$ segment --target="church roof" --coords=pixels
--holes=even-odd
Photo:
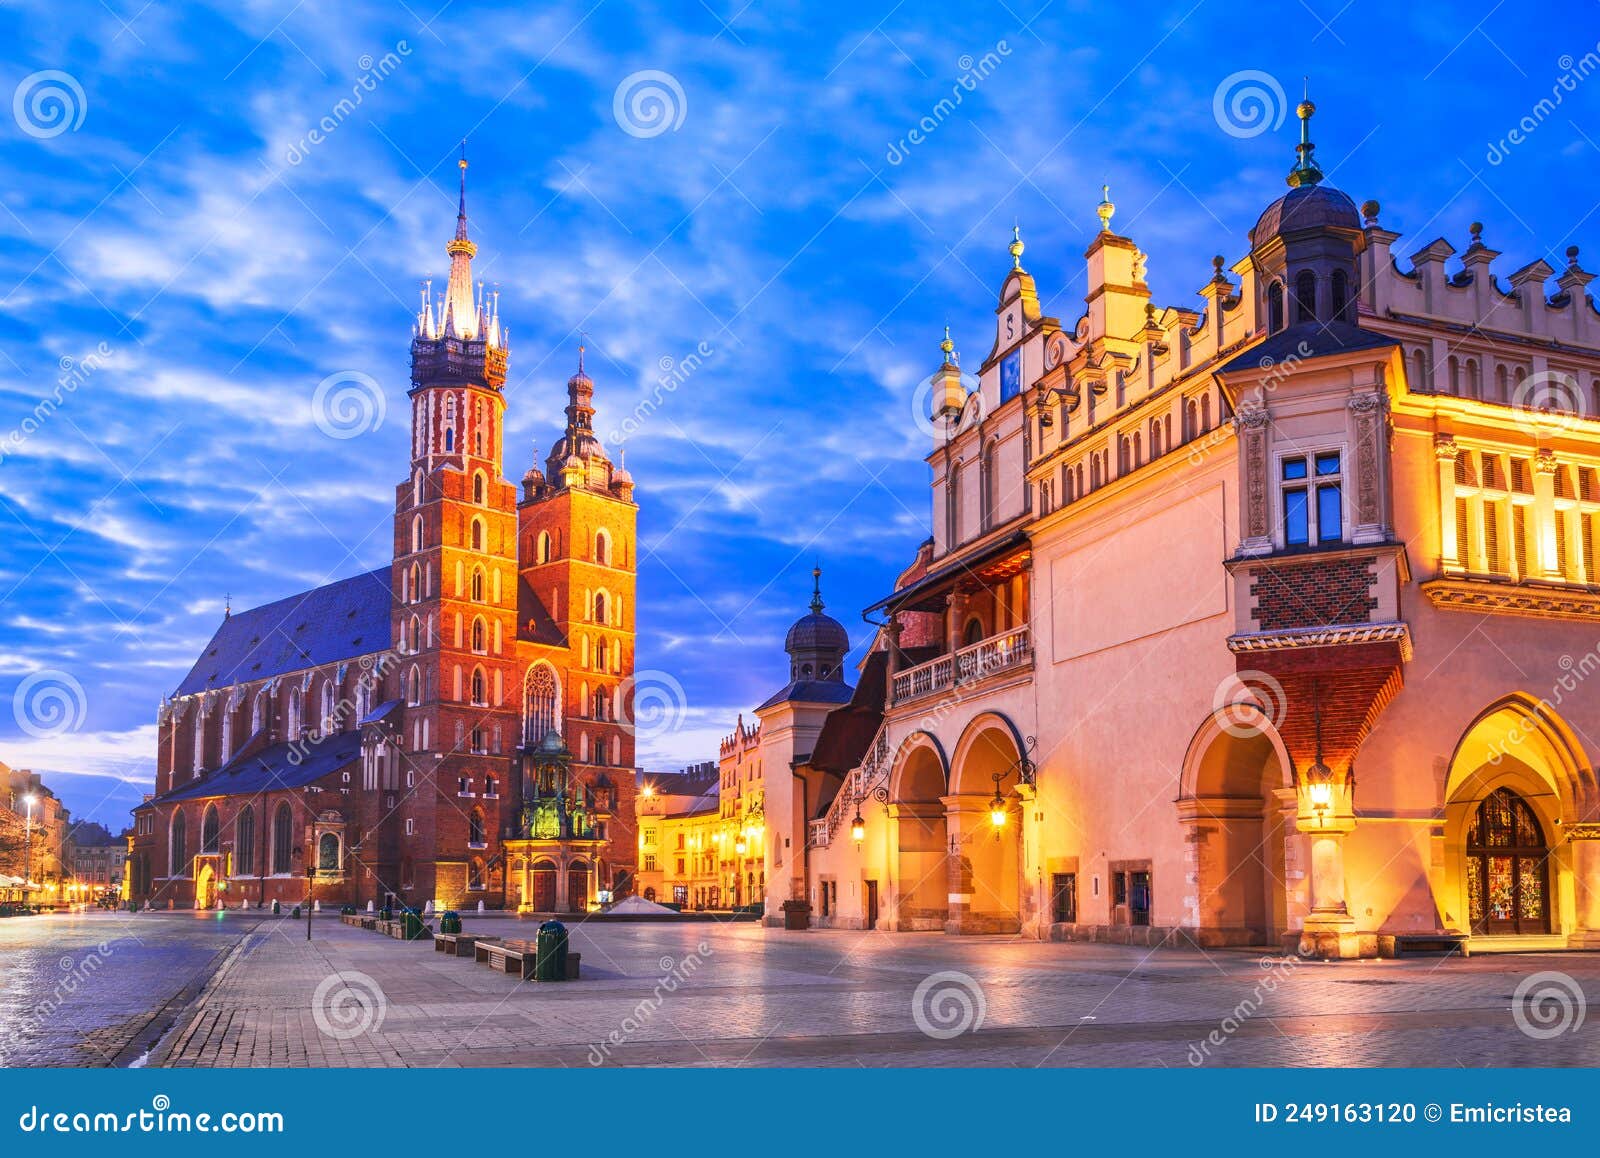
[[[180,697],[234,684],[259,680],[385,650],[391,642],[392,577],[387,567],[302,592],[226,618],[174,694]]]
[[[241,754],[219,770],[155,798],[156,803],[221,796],[252,796],[268,791],[297,788],[313,783],[361,759],[361,733],[358,729],[335,733],[321,742],[280,743],[249,755]]]
[[[1218,372],[1223,374],[1249,370],[1267,370],[1303,359],[1396,345],[1393,339],[1349,323],[1309,321],[1290,326],[1258,345],[1250,347],[1222,366]]]

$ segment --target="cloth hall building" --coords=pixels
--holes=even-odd
[[[502,476],[508,347],[495,296],[472,282],[463,161],[461,200],[446,291],[437,302],[426,288],[411,344],[411,455],[404,479],[395,489],[391,564],[227,617],[186,676],[160,707],[156,792],[137,809],[128,874],[132,899],[162,907],[238,907],[315,898],[323,904],[407,903],[571,913],[631,890],[635,872],[633,737],[625,714],[634,659],[636,503],[630,474],[610,460],[593,431],[593,383],[582,368],[568,381],[565,433],[515,487]]]
[[[1506,274],[1478,224],[1462,251],[1440,238],[1403,253],[1374,201],[1358,206],[1323,180],[1310,139],[1309,101],[1288,192],[1264,208],[1240,257],[1215,260],[1194,308],[1153,303],[1137,241],[1116,233],[1109,194],[1085,256],[1088,286],[1078,318],[1045,317],[1018,238],[999,294],[992,345],[974,368],[961,367],[948,336],[934,385],[930,539],[866,618],[879,627],[853,685],[795,683],[761,707],[768,921],[784,903],[809,905],[812,922],[847,927],[1211,945],[1289,946],[1332,957],[1450,948],[1600,946],[1600,549],[1600,320],[1574,247],[1559,271],[1540,259]]]

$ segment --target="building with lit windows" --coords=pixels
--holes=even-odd
[[[787,902],[808,902],[814,924],[1164,944],[1291,946],[1335,957],[1450,947],[1592,947],[1600,943],[1600,793],[1594,772],[1600,713],[1600,447],[1600,320],[1574,246],[1559,271],[1540,259],[1506,274],[1477,223],[1460,253],[1442,238],[1403,250],[1373,200],[1358,206],[1323,179],[1310,138],[1309,101],[1288,191],[1265,207],[1237,258],[1217,257],[1193,308],[1152,302],[1140,245],[1116,232],[1109,193],[1087,251],[1083,312],[1064,321],[1044,314],[1017,235],[986,354],[964,367],[947,335],[934,383],[930,540],[866,617],[880,626],[851,688],[783,693],[760,712],[766,795],[767,921]]]
[[[635,870],[633,734],[626,722],[635,633],[636,512],[633,478],[610,459],[594,432],[594,385],[582,362],[566,385],[565,430],[541,465],[537,455],[517,486],[504,478],[504,392],[510,350],[497,297],[472,280],[463,159],[461,199],[444,295],[425,289],[411,340],[411,444],[404,480],[394,488],[393,560],[384,567],[226,617],[185,678],[161,703],[156,791],[137,811],[128,873],[132,898],[158,906],[197,907],[319,900],[572,912],[632,891]]]

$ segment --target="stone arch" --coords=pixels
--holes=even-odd
[[[1256,704],[1239,702],[1210,713],[1192,736],[1180,769],[1179,818],[1185,830],[1186,909],[1183,922],[1201,945],[1278,945],[1290,925],[1290,894],[1286,882],[1287,849],[1294,832],[1294,767],[1286,747],[1271,719]]]
[[[956,745],[950,765],[951,771],[950,781],[951,793],[957,795],[994,794],[993,772],[1004,770],[998,764],[1003,758],[1010,767],[1002,776],[1001,792],[1015,786],[1019,779],[1017,762],[1028,746],[1020,730],[1008,716],[994,711],[985,711],[974,717],[965,727]]]
[[[949,908],[946,930],[957,933],[1017,933],[1021,927],[1023,871],[1020,831],[1023,821],[1021,760],[1028,747],[1019,730],[1007,716],[993,711],[981,713],[966,725],[951,762],[950,795],[945,798],[948,836]],[[1001,801],[997,814],[993,801],[998,792]],[[992,818],[998,814],[1002,822],[997,826]]]
[[[561,732],[563,727],[562,694],[560,675],[553,665],[545,661],[535,661],[528,669],[524,679],[523,699],[524,745],[535,745],[550,731]]]
[[[1549,702],[1518,691],[1491,703],[1472,720],[1456,743],[1444,776],[1443,872],[1436,900],[1444,926],[1473,935],[1495,935],[1496,930],[1486,927],[1481,875],[1477,891],[1471,886],[1481,867],[1468,849],[1471,824],[1485,800],[1500,790],[1507,790],[1530,809],[1549,847],[1542,900],[1550,934],[1567,934],[1577,944],[1600,929],[1600,900],[1595,883],[1600,882],[1600,841],[1566,839],[1574,824],[1595,819],[1597,800],[1595,774],[1574,733]]]
[[[944,797],[948,794],[949,762],[937,738],[920,729],[904,738],[896,752],[889,776],[889,814],[893,835],[891,841],[891,928],[901,931],[942,930],[949,916],[948,825]]]

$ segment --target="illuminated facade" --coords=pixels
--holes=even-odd
[[[392,563],[381,569],[227,617],[187,677],[161,707],[156,792],[137,812],[128,873],[132,898],[164,907],[260,905],[270,902],[380,903],[577,912],[632,891],[635,868],[632,729],[626,722],[634,653],[636,507],[632,477],[610,460],[593,431],[593,384],[582,364],[568,381],[565,430],[542,465],[535,460],[517,487],[503,477],[505,385],[509,353],[497,297],[472,280],[463,159],[461,200],[445,294],[425,288],[411,343],[411,445],[405,480],[395,487]]]
[[[1152,303],[1138,244],[1114,232],[1109,194],[1088,251],[1084,312],[1066,323],[1044,315],[1018,239],[1000,293],[993,346],[971,374],[947,342],[933,382],[932,538],[868,618],[883,623],[848,702],[762,716],[767,793],[768,921],[783,900],[805,900],[821,924],[1203,945],[1288,945],[1335,957],[1448,947],[1600,945],[1600,800],[1592,738],[1600,729],[1600,533],[1600,321],[1574,248],[1561,272],[1538,260],[1500,279],[1479,225],[1459,255],[1441,238],[1400,259],[1374,201],[1358,207],[1322,179],[1309,138],[1310,102],[1288,193],[1264,210],[1238,260],[1216,259],[1197,310]]]

